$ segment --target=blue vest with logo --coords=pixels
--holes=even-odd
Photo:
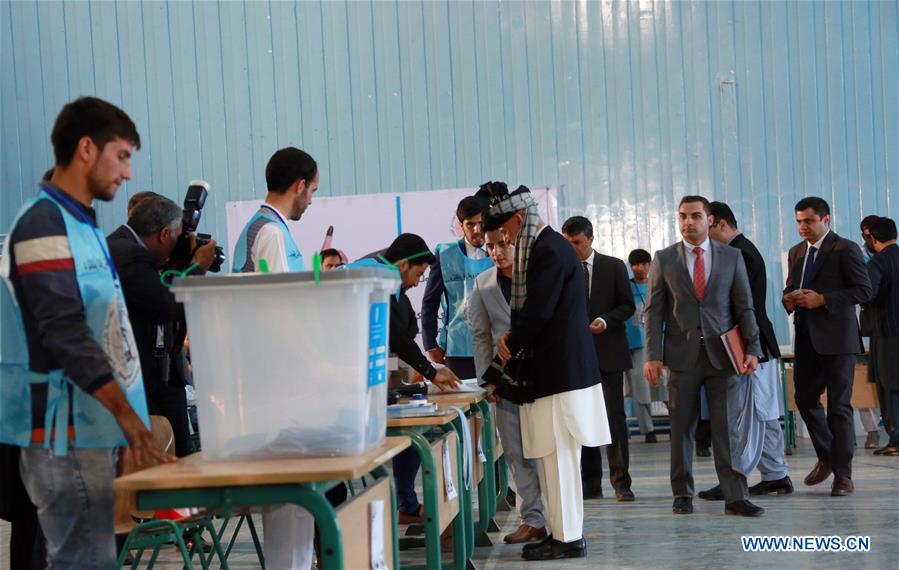
[[[397,267],[389,263],[383,262],[375,258],[364,258],[357,261],[344,265],[339,269],[370,268],[388,269],[392,270],[400,281],[398,288],[395,294],[396,299],[399,300],[402,293],[402,280]]]
[[[233,258],[232,272],[237,273],[258,271],[255,261],[251,259],[251,253],[258,231],[266,224],[273,223],[281,230],[285,238],[288,270],[292,272],[305,271],[305,266],[303,257],[286,224],[276,215],[263,207],[253,216],[243,230],[236,245]]]
[[[438,336],[438,344],[444,348],[447,357],[473,357],[472,338],[472,331],[461,309],[463,303],[473,290],[476,277],[481,273],[494,265],[489,256],[481,259],[472,259],[465,254],[463,241],[438,244],[437,250],[446,293],[441,302],[443,313],[443,325]]]
[[[110,448],[127,443],[112,413],[68,378],[61,368],[46,374],[31,372],[29,365],[29,355],[22,315],[9,280],[10,262],[7,241],[0,268],[6,286],[0,286],[0,312],[3,316],[2,343],[0,350],[0,442],[26,447],[30,446],[32,434],[31,384],[48,384],[44,447],[53,449],[56,455],[64,456],[68,449],[68,425],[74,426],[74,445],[78,448]],[[13,224],[13,229],[23,214],[41,200],[49,200],[57,205],[63,217],[87,324],[95,341],[103,348],[112,366],[114,379],[119,385],[131,406],[149,429],[149,419],[138,353],[120,284],[104,238],[99,229],[85,216],[81,219],[74,217],[62,203],[74,203],[73,199],[45,185],[38,195],[23,206]]]

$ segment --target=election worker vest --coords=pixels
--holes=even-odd
[[[53,449],[55,455],[64,456],[68,449],[70,424],[74,427],[74,446],[78,448],[111,448],[127,443],[112,413],[70,379],[61,368],[45,374],[30,371],[27,340],[21,310],[17,302],[10,276],[9,242],[7,240],[0,265],[0,271],[6,286],[0,286],[0,313],[2,317],[2,344],[0,348],[0,441],[23,447],[30,447],[32,435],[32,385],[47,384],[44,447]],[[12,225],[11,236],[21,216],[41,200],[49,200],[57,206],[63,218],[77,282],[83,304],[85,320],[94,340],[104,351],[113,370],[113,376],[129,403],[149,430],[149,419],[138,353],[120,283],[103,235],[72,198],[45,184],[38,195],[23,206]],[[77,214],[73,215],[63,204],[69,205]]]

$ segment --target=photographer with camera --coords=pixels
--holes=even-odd
[[[190,445],[184,377],[180,364],[185,333],[183,307],[160,279],[159,271],[169,260],[182,234],[182,209],[174,202],[160,195],[148,195],[133,208],[127,222],[108,236],[107,241],[112,258],[118,271],[139,355],[150,413],[167,417],[173,429],[177,456],[182,457],[190,453]],[[204,274],[216,261],[216,243],[211,239],[198,248],[196,236],[191,233],[184,238],[191,244],[190,269],[189,274]]]

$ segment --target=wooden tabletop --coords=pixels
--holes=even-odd
[[[456,392],[428,394],[427,401],[442,405],[450,406],[471,405],[477,403],[486,398],[486,392],[482,390],[471,392]]]
[[[438,405],[438,414],[424,416],[402,417],[387,418],[387,428],[410,427],[433,427],[446,425],[459,416],[454,410],[448,410]]]
[[[357,479],[383,464],[412,444],[407,436],[386,437],[386,440],[379,446],[356,456],[315,458],[245,458],[229,460],[204,459],[201,453],[193,454],[176,463],[157,466],[118,478],[113,482],[116,491],[139,491],[259,485],[269,485]]]

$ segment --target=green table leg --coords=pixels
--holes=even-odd
[[[463,462],[464,450],[463,427],[462,422],[467,421],[466,417],[457,417],[451,423],[452,429],[456,431],[459,441],[459,472],[460,514],[461,524],[464,530],[462,534],[462,544],[465,546],[462,569],[465,567],[465,562],[473,556],[474,548],[474,528],[471,496],[472,492],[470,487],[466,487],[464,483],[464,469]],[[455,537],[459,535],[454,535],[454,544],[457,544]],[[459,560],[456,559],[457,569]]]
[[[477,546],[492,546],[492,542],[487,534],[496,511],[496,484],[494,464],[494,438],[495,428],[493,416],[490,410],[489,403],[485,400],[481,400],[477,405],[484,419],[484,426],[481,432],[482,449],[486,460],[483,467],[484,476],[478,487],[478,494],[479,516],[476,532]],[[475,460],[480,461],[476,456]]]
[[[389,435],[403,435],[409,437],[413,447],[419,455],[421,462],[425,536],[426,565],[428,569],[437,570],[441,569],[441,553],[438,504],[437,472],[429,441],[420,433],[413,429],[389,429]],[[395,566],[399,567],[398,548]],[[460,481],[459,488],[463,487]]]
[[[506,500],[509,491],[508,476],[508,468],[505,453],[496,460],[498,482],[496,498],[495,502],[496,506],[494,512],[497,512],[500,504]]]

